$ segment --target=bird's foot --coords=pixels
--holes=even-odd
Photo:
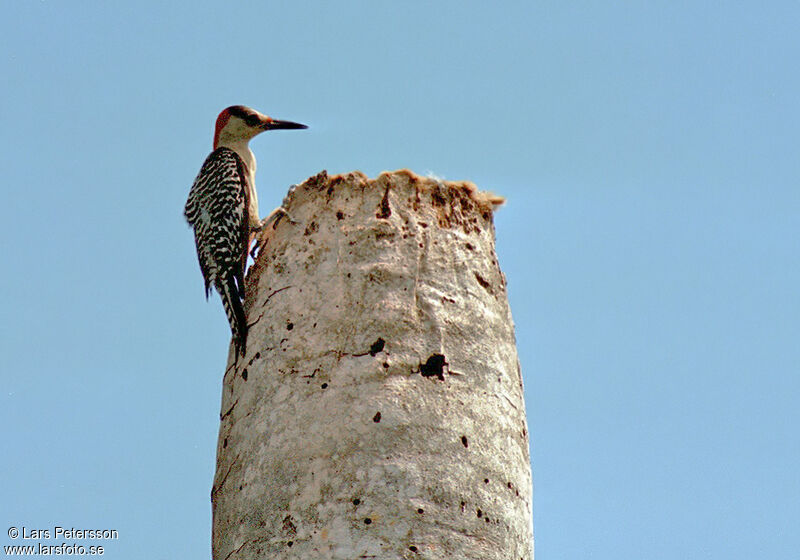
[[[257,259],[257,254],[261,246],[260,236],[254,236],[254,242],[251,241],[252,245],[249,253],[251,258],[255,260]]]
[[[251,236],[255,238],[255,242],[249,254],[255,259],[258,250],[268,242],[271,232],[265,230],[271,225],[273,231],[277,226],[278,222],[283,218],[296,225],[301,223],[292,218],[288,211],[282,205],[274,210],[256,226],[251,226]]]
[[[276,228],[278,223],[282,218],[286,218],[291,223],[295,225],[301,223],[295,220],[294,220],[285,207],[280,206],[274,210],[261,222],[260,229],[264,228],[271,224],[274,230]]]

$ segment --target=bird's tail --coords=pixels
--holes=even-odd
[[[247,334],[247,323],[242,299],[234,277],[230,275],[226,280],[220,283],[219,289],[224,309],[230,325],[236,349],[239,354],[244,355],[246,346]]]

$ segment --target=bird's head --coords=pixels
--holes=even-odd
[[[214,149],[221,146],[246,142],[257,135],[267,130],[282,129],[306,129],[306,125],[288,121],[276,120],[248,107],[240,105],[234,105],[223,110],[217,118],[214,139]]]

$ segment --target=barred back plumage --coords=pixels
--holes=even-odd
[[[249,240],[249,230],[247,221],[248,191],[246,185],[247,177],[242,159],[231,149],[222,147],[213,151],[205,161],[191,188],[184,213],[187,220],[194,230],[198,259],[205,283],[206,298],[209,297],[212,284],[220,294],[238,352],[244,355],[247,333],[247,323],[243,304],[244,294],[244,278]]]

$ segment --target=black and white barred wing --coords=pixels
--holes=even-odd
[[[220,294],[237,344],[243,344],[246,330],[242,300],[244,296],[244,275],[249,237],[246,214],[247,194],[243,162],[235,152],[227,148],[219,148],[208,156],[193,184],[185,208],[185,217],[194,230],[198,259],[205,283],[206,294],[208,298],[212,284]]]

